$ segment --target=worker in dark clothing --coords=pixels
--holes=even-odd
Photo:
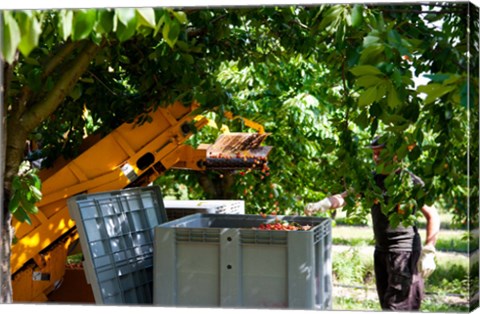
[[[387,310],[419,310],[424,293],[424,281],[435,269],[435,245],[440,227],[440,219],[436,207],[424,205],[420,210],[426,219],[426,239],[423,248],[416,225],[405,227],[401,224],[395,228],[391,227],[388,218],[381,210],[381,204],[378,202],[371,207],[372,222],[375,240],[374,267],[377,291],[382,309]],[[342,207],[346,205],[345,197],[349,194],[347,190],[345,192],[327,197],[318,202],[307,204],[304,214],[308,215]],[[378,164],[380,160],[380,153],[386,144],[380,144],[377,136],[369,147],[372,149],[374,162]],[[384,181],[388,174],[374,173],[374,179],[377,185],[382,189],[385,203],[388,203],[388,196],[384,185]],[[396,171],[407,171],[414,185],[424,186],[423,180],[407,170],[398,170]]]

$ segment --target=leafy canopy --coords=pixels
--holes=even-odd
[[[176,100],[188,103],[195,99],[219,126],[226,123],[232,131],[250,131],[240,122],[225,121],[221,112],[228,110],[263,124],[270,135],[265,143],[274,147],[269,162],[270,172],[200,173],[171,171],[157,181],[167,189],[179,190],[182,182],[186,184],[189,198],[224,197],[245,199],[251,212],[300,213],[305,203],[351,188],[358,192],[350,195],[346,210],[352,218],[365,219],[371,205],[381,197],[371,178],[371,171],[392,172],[394,167],[408,168],[424,179],[425,190],[414,189],[402,175],[389,177],[391,202],[383,207],[394,223],[410,223],[415,220],[414,207],[439,202],[462,222],[467,218],[468,203],[476,201],[469,180],[478,180],[478,159],[470,137],[478,131],[471,127],[478,117],[474,109],[478,107],[478,82],[468,69],[478,70],[478,60],[467,56],[478,54],[478,45],[468,43],[474,39],[469,32],[478,30],[478,12],[469,3],[449,3],[437,4],[391,5],[358,4],[236,8],[145,9],[108,9],[4,12],[4,56],[7,63],[15,62],[15,76],[9,89],[7,104],[18,107],[21,87],[28,85],[39,99],[50,90],[64,67],[44,77],[49,58],[70,43],[92,42],[101,47],[88,67],[52,115],[43,120],[30,134],[43,144],[42,157],[47,157],[46,165],[58,155],[76,156],[82,137],[93,132],[103,134],[143,113],[148,122],[148,111]],[[391,160],[395,155],[400,160],[398,164],[381,164],[375,168],[371,161],[371,152],[365,147],[375,134],[381,134],[387,145],[383,160]],[[207,194],[201,182],[219,180],[233,177],[228,193]],[[192,145],[214,140],[221,130],[207,127],[190,140]],[[426,83],[420,86],[416,83],[416,77],[425,77]],[[394,207],[400,201],[401,209]]]

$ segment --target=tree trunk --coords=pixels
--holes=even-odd
[[[90,63],[101,47],[91,42],[87,42],[72,63],[70,68],[60,76],[52,90],[41,101],[31,104],[27,103],[30,97],[24,97],[25,102],[13,107],[13,110],[8,113],[10,117],[6,123],[6,135],[2,134],[2,144],[6,146],[2,165],[4,172],[2,176],[3,198],[0,219],[0,230],[1,234],[0,243],[0,284],[0,303],[12,303],[13,297],[10,268],[11,248],[14,231],[11,225],[12,220],[12,216],[8,209],[11,190],[11,184],[13,179],[18,173],[19,167],[24,157],[24,152],[25,146],[29,133],[37,127],[51,114],[56,110],[73,88],[80,77],[87,69]],[[47,73],[52,71],[53,64],[58,65],[62,62],[54,62],[46,69]],[[2,112],[2,121],[5,125],[6,114]],[[64,55],[62,54],[54,59],[64,59]],[[5,94],[9,91],[3,91]],[[2,130],[5,130],[4,125]]]
[[[0,273],[1,283],[0,303],[12,303],[13,299],[12,289],[11,282],[10,261],[11,255],[12,233],[11,222],[11,214],[6,210],[3,214],[3,219],[1,223],[2,224],[0,228],[1,232],[0,245],[0,257],[1,261],[0,268]],[[8,206],[5,201],[3,207]]]
[[[231,172],[226,172],[221,175],[209,175],[209,173],[199,172],[199,183],[209,199],[231,199],[233,195],[231,188],[235,181],[234,178],[234,174]]]
[[[6,147],[6,128],[5,99],[7,99],[6,94],[8,90],[11,79],[12,67],[5,66],[5,72],[1,70],[0,77],[0,81],[4,80],[5,85],[0,85],[0,168],[0,249],[0,303],[11,303],[13,300],[10,269],[10,261],[12,238],[11,227],[11,216],[7,209],[8,208],[6,195],[4,187]],[[1,77],[4,73],[5,77]]]

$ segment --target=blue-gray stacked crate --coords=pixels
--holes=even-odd
[[[261,223],[269,223],[275,220],[276,216],[244,215],[196,214],[157,226],[155,230],[154,251],[154,305],[166,306],[249,308],[331,309],[332,298],[331,235],[331,222],[328,218],[289,216],[282,217],[284,221],[313,226],[309,231],[274,231],[253,229],[259,227]]]
[[[154,186],[99,193],[79,195],[69,199],[68,204],[71,216],[75,220],[84,256],[84,267],[88,282],[91,284],[96,303],[101,304],[153,304],[153,227],[166,221],[166,215],[159,187]]]
[[[244,214],[245,212],[244,200],[164,200],[164,204],[167,215],[168,221],[170,221],[184,217],[189,215],[198,213],[209,214]]]

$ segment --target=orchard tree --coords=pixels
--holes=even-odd
[[[408,184],[402,185],[392,182],[392,205],[383,207],[388,211],[400,199],[410,198],[413,202],[390,214],[393,223],[414,223],[413,207],[436,202],[452,213],[459,224],[466,224],[470,208],[475,209],[478,180],[478,146],[476,134],[478,100],[477,79],[469,70],[478,72],[478,60],[467,55],[478,55],[478,43],[475,38],[478,28],[478,11],[467,4],[446,4],[387,6],[344,5],[297,8],[296,18],[287,23],[275,23],[275,16],[284,14],[293,8],[265,8],[258,11],[270,18],[260,26],[265,37],[259,37],[252,21],[240,30],[248,43],[257,41],[257,53],[261,62],[246,64],[245,58],[224,63],[218,70],[218,78],[232,96],[233,106],[227,108],[262,123],[270,134],[266,143],[274,147],[269,160],[270,176],[253,171],[205,173],[186,172],[180,181],[178,171],[158,180],[165,187],[175,181],[177,192],[182,181],[188,187],[192,198],[211,197],[222,198],[223,194],[205,193],[198,181],[206,182],[205,175],[218,184],[231,186],[227,197],[244,198],[252,211],[264,210],[285,213],[301,213],[305,203],[351,188],[366,196],[360,199],[352,195],[346,208],[350,218],[364,221],[373,201],[380,198],[369,175],[372,170],[371,151],[365,148],[375,134],[382,134],[388,142],[385,159],[391,159],[394,154],[401,160],[401,166],[410,169],[425,180],[425,191],[415,191]],[[215,138],[218,129],[211,135],[192,140],[193,145]],[[475,213],[471,213],[473,227],[477,222]],[[417,78],[423,78],[425,83],[417,84]],[[236,130],[249,130],[240,124]],[[274,36],[279,33],[289,34],[280,38]],[[231,176],[236,176],[235,185],[231,184]]]
[[[175,46],[181,25],[187,22],[185,12],[162,9],[142,8],[138,9],[104,9],[29,11],[2,11],[3,44],[2,49],[3,73],[3,101],[6,120],[4,148],[5,158],[1,237],[1,303],[12,302],[10,275],[10,248],[13,236],[11,225],[12,215],[20,221],[30,223],[29,215],[39,211],[35,204],[41,197],[41,185],[34,169],[28,166],[21,167],[22,161],[32,157],[29,142],[42,142],[45,148],[44,157],[49,157],[58,152],[54,147],[62,147],[67,157],[74,153],[72,148],[81,142],[85,128],[91,131],[99,123],[110,124],[116,118],[116,125],[147,110],[147,103],[139,105],[129,97],[129,87],[115,80],[126,74],[120,70],[128,58],[124,56],[122,48],[127,42],[130,47],[135,47],[136,43],[149,39],[159,47],[165,46],[171,49]],[[97,98],[102,105],[95,108],[98,112],[106,110],[111,113],[110,120],[103,116],[104,121],[82,120],[83,112],[98,102],[92,101]],[[122,86],[115,98],[127,96],[125,101],[131,104],[130,108],[118,109],[123,104],[107,101],[97,97],[104,93],[103,87],[115,94],[118,86]],[[118,72],[106,84],[115,85],[110,88],[104,84],[100,89],[93,88],[104,82],[98,77],[105,77],[114,69]],[[102,69],[105,73],[96,75]],[[117,105],[118,110],[110,110]]]
[[[413,190],[408,184],[396,190],[397,182],[391,182],[393,201],[410,195],[412,202],[390,216],[393,223],[414,223],[413,207],[440,201],[461,222],[468,217],[468,203],[476,210],[476,192],[468,183],[478,183],[478,149],[468,136],[477,136],[478,92],[473,86],[478,86],[478,60],[478,43],[471,34],[478,32],[478,10],[470,4],[449,2],[408,5],[325,5],[236,8],[126,9],[53,10],[43,11],[3,11],[4,101],[7,127],[2,232],[2,302],[11,302],[9,252],[12,238],[11,215],[27,223],[36,210],[35,203],[41,196],[40,185],[33,169],[20,167],[22,160],[44,158],[43,166],[48,168],[60,154],[69,159],[76,156],[83,137],[94,132],[105,134],[124,122],[141,115],[148,123],[148,112],[177,100],[184,102],[198,101],[203,111],[217,121],[219,127],[225,123],[234,131],[249,131],[240,121],[231,122],[222,118],[225,110],[263,124],[269,135],[265,143],[274,147],[269,159],[269,170],[206,173],[171,171],[157,181],[166,189],[179,189],[184,182],[190,198],[245,198],[249,212],[301,213],[305,203],[345,189],[353,189],[364,198],[351,197],[345,209],[350,217],[362,220],[379,194],[369,176],[372,169],[369,152],[365,147],[374,135],[380,134],[388,141],[385,159],[397,154],[403,167],[407,167],[423,178],[426,184],[426,193]],[[204,129],[190,140],[192,145],[215,139],[221,128]],[[25,150],[26,141],[41,142],[41,152]],[[426,77],[426,84],[416,85],[414,77]],[[392,176],[391,181],[406,179]],[[393,203],[383,207],[389,211]]]

